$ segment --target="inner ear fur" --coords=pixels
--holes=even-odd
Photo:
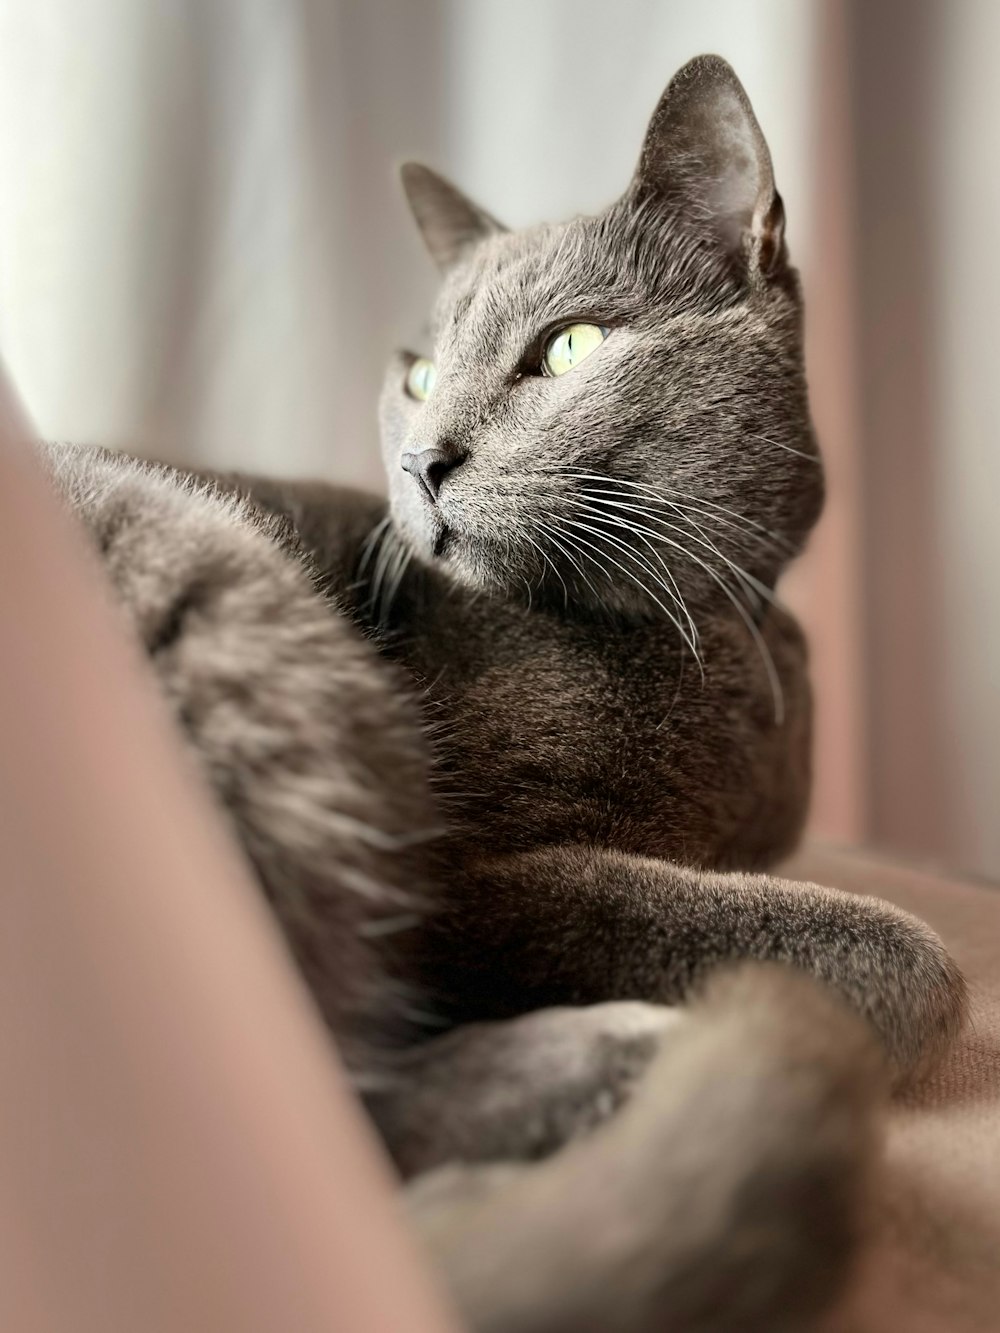
[[[727,248],[744,256],[749,267],[768,277],[785,262],[784,207],[775,186],[770,153],[745,90],[728,63],[717,55],[702,55],[690,61],[678,71],[663,94],[648,127],[631,190],[640,197],[660,197],[712,228]]]

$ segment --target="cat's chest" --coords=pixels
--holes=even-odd
[[[608,625],[570,625],[533,613],[481,603],[471,608],[453,608],[420,630],[407,654],[427,685],[429,715],[440,724],[441,773],[463,816],[478,832],[520,845],[579,838],[620,841],[639,825],[666,827],[679,803],[691,754],[678,753],[692,742],[687,728],[677,728],[676,710],[686,677],[693,670],[665,628],[649,627],[645,633],[623,633]],[[700,750],[708,739],[704,734],[695,741]]]
[[[428,687],[428,714],[437,726],[442,778],[458,827],[475,843],[504,848],[581,840],[692,860],[716,860],[751,813],[754,789],[773,786],[773,706],[768,690],[747,667],[745,639],[724,626],[710,636],[711,664],[703,673],[667,625],[624,630],[606,624],[581,626],[482,602],[471,607],[453,607],[426,619],[410,637],[405,658]]]
[[[672,671],[669,664],[656,663],[656,670],[641,675],[601,647],[563,637],[538,643],[516,639],[505,641],[496,661],[468,661],[456,652],[440,664],[430,692],[446,716],[450,765],[464,776],[475,770],[492,793],[532,790],[573,805],[599,792],[608,801],[640,764],[648,772],[661,764],[670,748],[668,733],[656,734],[655,723],[668,715]]]

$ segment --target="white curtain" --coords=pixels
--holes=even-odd
[[[394,341],[418,338],[435,282],[405,214],[394,168],[409,155],[426,158],[515,224],[598,207],[619,192],[629,176],[647,117],[668,77],[689,55],[714,49],[733,59],[771,139],[801,259],[807,213],[811,7],[796,0],[577,0],[573,6],[529,0],[0,0],[0,350],[45,435],[121,445],[152,454],[381,484],[374,437],[374,403],[386,354]]]

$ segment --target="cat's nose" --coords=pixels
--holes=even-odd
[[[441,448],[429,448],[416,452],[404,452],[400,458],[401,467],[412,476],[432,503],[436,502],[441,486],[446,476],[463,461],[463,456],[454,451]]]

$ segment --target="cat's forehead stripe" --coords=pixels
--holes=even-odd
[[[694,238],[671,225],[669,217],[652,227],[648,218],[610,212],[597,218],[584,218],[495,237],[481,247],[445,287],[435,316],[436,338],[442,348],[487,346],[494,355],[499,341],[512,341],[511,353],[556,320],[584,316],[627,319],[655,305],[667,305],[677,314],[699,308],[714,313],[732,305],[744,295],[741,285],[725,269],[707,264]]]
[[[539,332],[539,326],[588,307],[596,300],[613,300],[615,275],[597,252],[589,253],[566,228],[547,227],[532,234],[530,245],[521,237],[505,237],[491,243],[446,287],[438,317],[439,336],[448,344],[455,340],[495,340],[506,332],[529,338]]]

